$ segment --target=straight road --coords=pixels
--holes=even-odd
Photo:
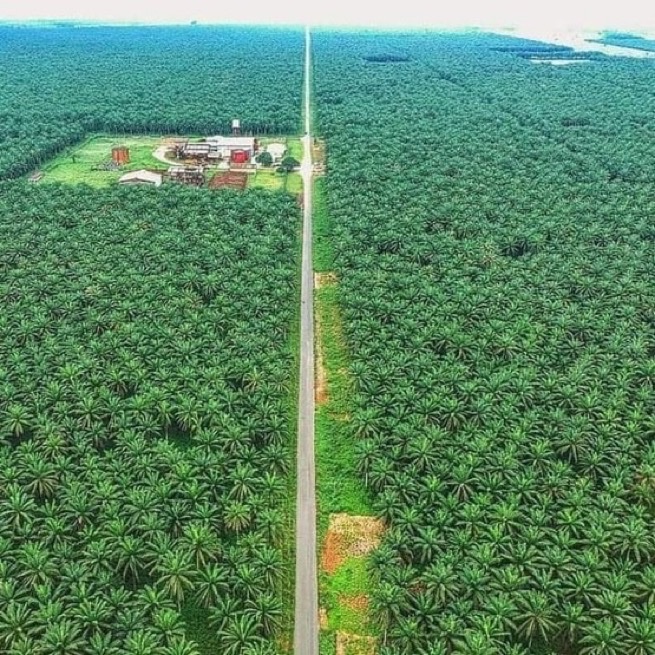
[[[314,440],[314,333],[313,290],[314,284],[312,246],[312,152],[310,94],[311,42],[309,26],[305,31],[304,110],[305,117],[304,154],[301,169],[304,193],[304,206],[302,252],[301,315],[301,343],[297,464],[296,546],[294,655],[318,655],[318,596]]]

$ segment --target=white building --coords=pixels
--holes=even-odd
[[[280,143],[271,143],[266,147],[266,151],[271,155],[273,159],[273,163],[279,163],[283,158],[287,150],[287,148],[284,144]]]
[[[236,151],[242,151],[246,153],[248,161],[254,156],[255,150],[255,137],[227,136],[214,136],[206,138],[206,142],[210,147],[209,158],[214,159],[223,159],[228,160],[232,158],[232,153]]]
[[[163,175],[146,170],[138,170],[127,173],[120,178],[119,183],[125,185],[133,185],[137,184],[152,185],[158,187],[162,185]]]

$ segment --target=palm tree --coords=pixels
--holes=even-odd
[[[617,655],[622,652],[623,636],[616,625],[609,619],[605,618],[591,623],[584,632],[580,640],[580,651],[581,655]]]
[[[518,632],[530,642],[531,644],[535,637],[539,637],[546,643],[555,630],[556,626],[553,610],[547,596],[541,593],[529,591],[519,598],[519,605],[520,613],[517,619]]]
[[[198,574],[198,579],[196,585],[196,598],[200,606],[207,608],[215,606],[219,599],[227,593],[229,589],[227,572],[224,568],[217,564],[213,563],[209,563],[206,567],[200,568]]]
[[[187,525],[183,530],[183,541],[190,551],[198,569],[204,567],[209,561],[214,560],[219,556],[219,543],[216,535],[207,523],[194,522]]]
[[[416,652],[422,647],[423,639],[418,619],[412,618],[400,617],[393,626],[390,632],[390,636],[395,648],[404,655],[409,655]]]
[[[79,627],[69,620],[62,619],[46,626],[45,631],[40,644],[41,650],[45,655],[84,655],[85,642],[80,632]]]
[[[11,647],[14,643],[26,638],[35,636],[35,622],[32,613],[26,604],[16,602],[12,600],[0,609],[0,641],[7,648]]]
[[[157,637],[148,630],[138,628],[130,632],[126,638],[124,644],[125,653],[128,655],[163,655],[163,648],[159,645]]]
[[[254,617],[261,628],[262,633],[264,637],[271,637],[280,626],[280,622],[282,615],[282,606],[280,601],[274,593],[264,593],[246,601],[244,610],[246,615]]]
[[[387,643],[387,632],[390,625],[399,617],[402,605],[403,595],[401,590],[396,586],[390,583],[382,583],[377,586],[373,593],[371,606],[373,614],[382,627],[383,633],[383,644]]]
[[[196,572],[192,564],[190,555],[184,551],[179,550],[165,553],[154,567],[154,571],[157,576],[158,584],[169,593],[170,597],[174,599],[180,608],[185,599],[185,593],[193,589],[196,576]]]
[[[257,644],[262,643],[256,618],[252,616],[243,615],[232,619],[227,622],[224,628],[220,629],[218,633],[218,637],[226,655],[239,655],[256,646]]]

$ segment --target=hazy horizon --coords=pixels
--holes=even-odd
[[[59,0],[55,7],[50,1],[24,0],[21,4],[0,9],[0,20],[8,22],[63,20],[100,23],[183,24],[195,21],[207,24],[245,24],[298,25],[308,23],[319,26],[422,27],[465,28],[472,27],[500,29],[509,28],[534,31],[569,30],[627,29],[637,32],[646,32],[655,28],[655,7],[646,7],[638,0],[626,0],[618,4],[603,6],[590,0],[568,1],[556,0],[526,9],[526,3],[515,0],[500,0],[492,4],[475,0],[462,0],[455,6],[443,7],[425,6],[424,1],[410,0],[387,7],[336,0],[328,5],[307,4],[296,0],[279,4],[251,0],[245,12],[242,5],[207,6],[206,1],[188,0],[184,4],[155,2],[151,0],[132,1],[116,0],[109,5],[97,6],[78,0]]]

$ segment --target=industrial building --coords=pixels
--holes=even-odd
[[[254,137],[229,136],[216,136],[207,138],[204,142],[195,143],[185,142],[175,144],[175,153],[178,158],[210,162],[227,161],[238,164],[242,164],[250,162],[257,150],[257,144]]]
[[[209,159],[218,159],[229,160],[236,163],[245,163],[251,160],[256,152],[256,141],[254,137],[231,136],[214,136],[206,139],[206,142],[210,147]]]
[[[169,169],[168,174],[171,181],[191,185],[201,186],[205,183],[204,170],[202,166],[174,166]]]

